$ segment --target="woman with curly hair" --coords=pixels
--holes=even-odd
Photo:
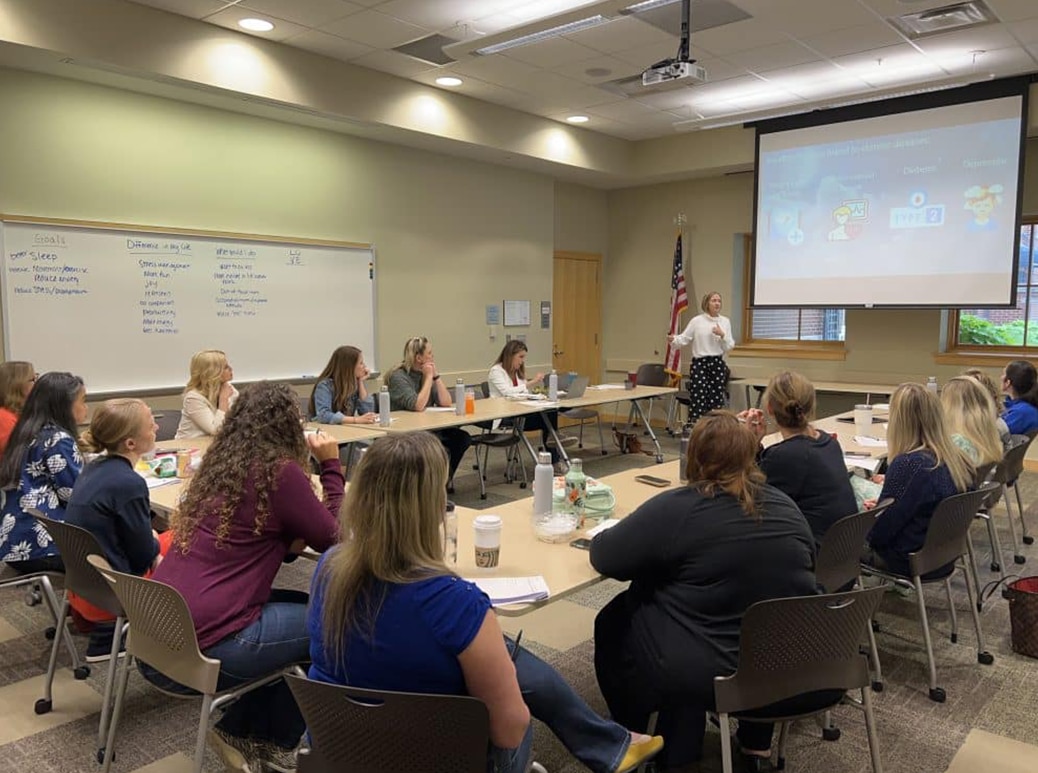
[[[344,479],[339,465],[337,441],[326,435],[303,436],[296,394],[287,385],[260,382],[244,390],[228,414],[172,520],[173,545],[152,577],[179,590],[191,611],[201,652],[222,662],[218,690],[227,689],[309,659],[309,640],[305,624],[307,593],[271,589],[280,565],[308,546],[323,552],[338,541],[337,514],[344,495]],[[209,742],[230,770],[249,770],[257,760],[272,770],[295,770],[294,751],[306,727],[288,687],[281,680],[250,692],[231,705],[209,735]],[[320,462],[323,502],[314,494],[307,471],[309,453]],[[146,678],[164,690],[187,690],[145,664],[140,667]]]

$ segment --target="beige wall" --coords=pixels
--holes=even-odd
[[[555,182],[554,228],[554,248],[558,250],[593,253],[606,256],[608,252],[609,225],[608,196],[606,191],[569,183]]]
[[[546,176],[128,92],[14,70],[0,70],[0,171],[0,213],[374,243],[378,269],[378,364],[384,367],[398,360],[404,339],[418,333],[430,336],[443,372],[480,381],[504,342],[501,327],[492,341],[485,323],[485,305],[508,299],[551,299],[554,182]],[[550,350],[550,335],[535,326],[527,328],[535,368]],[[270,341],[272,355],[292,341]],[[349,330],[342,330],[343,343],[350,342]]]
[[[742,277],[733,255],[733,237],[752,228],[753,179],[749,173],[616,190],[609,193],[609,269],[606,274],[605,307],[607,377],[614,378],[638,363],[658,359],[663,347],[669,306],[669,275],[674,236],[673,217],[680,211],[688,216],[689,245],[685,264],[691,276],[690,315],[697,309],[699,295],[711,289],[723,293],[733,324],[741,313]],[[850,310],[847,315],[846,362],[732,356],[730,362],[735,375],[768,376],[780,367],[794,367],[815,379],[893,382],[935,375],[943,381],[961,370],[959,366],[935,364],[933,355],[939,350],[943,322],[940,310]],[[1038,140],[1028,140],[1024,188],[1024,213],[1038,213]]]

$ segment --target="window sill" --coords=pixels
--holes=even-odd
[[[729,357],[736,357],[775,358],[838,361],[846,361],[847,351],[842,345],[815,346],[792,342],[788,344],[767,344],[755,342],[747,344],[739,344],[730,352]]]
[[[1035,350],[1020,349],[1018,350],[1002,350],[987,352],[968,350],[960,350],[934,353],[933,359],[936,364],[963,366],[976,366],[996,368],[1001,368],[1009,361],[1017,359],[1032,359],[1036,354]]]

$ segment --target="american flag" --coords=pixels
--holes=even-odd
[[[681,331],[681,315],[688,307],[688,299],[683,268],[682,238],[680,232],[677,237],[674,253],[671,283],[672,292],[671,299],[671,314],[669,331],[670,335],[678,335]],[[665,368],[676,374],[681,374],[681,348],[668,342],[665,359]]]

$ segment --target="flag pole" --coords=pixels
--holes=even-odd
[[[688,306],[685,286],[684,259],[686,247],[685,230],[687,223],[686,213],[680,212],[672,219],[676,227],[676,244],[681,253],[674,255],[675,266],[673,266],[671,286],[672,290],[670,315],[668,321],[668,328],[670,335],[680,332],[680,314]],[[668,343],[665,360],[665,371],[669,375],[672,386],[680,384],[681,375],[680,368],[680,350],[674,348]],[[680,290],[676,285],[680,277]],[[675,359],[677,364],[671,361]]]

